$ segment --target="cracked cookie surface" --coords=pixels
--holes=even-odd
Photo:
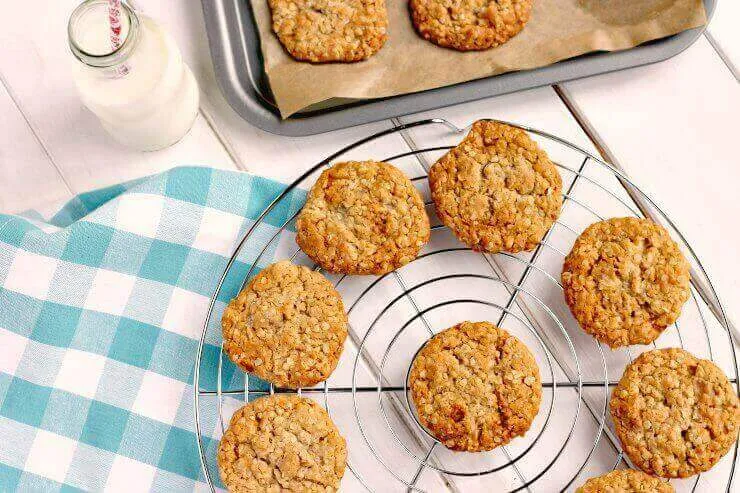
[[[381,275],[403,266],[414,259],[423,245],[429,240],[430,230],[429,221],[422,198],[411,182],[400,170],[385,162],[366,161],[362,162],[351,161],[336,164],[322,173],[312,188],[297,221],[297,243],[308,256],[326,270],[333,273]]]
[[[626,345],[651,343],[670,325],[678,319],[682,306],[690,295],[689,264],[666,230],[652,221],[630,217],[609,219],[592,224],[578,238],[565,260],[561,277],[565,299],[575,318],[586,332],[613,348]]]
[[[616,470],[604,475],[589,479],[585,484],[576,490],[576,493],[674,493],[675,490],[672,485],[666,482],[639,471],[629,469],[625,470]]]
[[[409,5],[413,22],[418,33],[424,38],[440,46],[451,48],[461,51],[484,50],[501,45],[520,32],[530,18],[533,0],[410,0]]]
[[[635,466],[650,474],[667,478],[688,477],[710,469],[728,452],[737,438],[740,424],[740,406],[736,391],[722,371],[710,361],[697,358],[681,348],[651,350],[642,354],[629,365],[611,397],[610,408],[617,434],[627,455]]]
[[[222,318],[224,350],[234,362],[244,370],[281,387],[295,388],[314,385],[327,379],[338,363],[347,334],[347,317],[341,297],[330,282],[319,273],[287,261],[282,261],[269,266],[252,279],[244,290],[227,305]]]
[[[562,180],[557,170],[544,151],[522,130],[498,122],[477,121],[465,139],[436,162],[429,171],[429,182],[437,213],[444,224],[452,230],[459,240],[478,251],[496,252],[505,251],[514,253],[533,249],[558,217],[562,203]]]
[[[516,337],[488,322],[462,322],[435,335],[420,351],[413,363],[409,378],[411,393],[420,422],[449,449],[468,452],[487,451],[506,444],[515,437],[525,435],[538,411],[541,400],[541,383],[539,369],[529,349]]]
[[[325,62],[353,62],[367,59],[378,51],[386,41],[388,21],[385,0],[269,0],[272,16],[272,26],[280,41],[294,59],[318,63]]]
[[[245,405],[234,414],[219,446],[217,456],[220,475],[229,492],[240,493],[296,491],[329,493],[337,491],[345,470],[347,453],[345,441],[325,410],[312,400],[294,395],[273,395],[259,398]]]

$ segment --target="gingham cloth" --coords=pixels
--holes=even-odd
[[[193,381],[194,360],[209,300],[239,236],[283,188],[280,184],[248,174],[193,167],[179,168],[149,178],[80,195],[63,207],[52,219],[0,215],[0,491],[108,490],[113,491],[178,491],[204,488],[193,420]],[[238,291],[243,276],[257,252],[248,251],[237,263],[220,294],[213,323],[217,325],[225,303]],[[201,387],[214,389],[220,332],[210,329],[204,353]],[[276,224],[290,216],[303,203],[303,192],[298,191],[269,217]],[[202,431],[207,453],[214,457],[218,437],[215,417],[209,416]],[[237,371],[227,363],[225,380],[237,381]]]

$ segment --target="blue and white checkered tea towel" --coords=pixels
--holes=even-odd
[[[277,183],[248,174],[193,167],[177,168],[160,175],[80,195],[67,204],[49,221],[0,214],[0,487],[0,491],[108,490],[113,491],[180,491],[205,487],[194,433],[192,381],[195,355],[208,303],[238,237],[284,187]],[[206,381],[200,386],[213,388],[219,340],[207,340],[201,370]],[[252,252],[246,251],[246,261],[237,263],[219,298],[219,308],[236,293]],[[299,208],[304,196],[298,190],[286,206],[271,213],[274,220],[284,220]],[[203,431],[207,452],[214,455],[217,444],[216,424],[213,418]]]

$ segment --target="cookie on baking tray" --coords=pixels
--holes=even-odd
[[[487,451],[506,444],[515,437],[525,435],[537,413],[541,402],[541,383],[539,369],[529,349],[516,337],[488,322],[463,322],[437,334],[426,343],[413,362],[409,378],[411,394],[420,422],[449,449],[468,452]]]
[[[414,25],[418,33],[424,38],[440,46],[451,48],[461,51],[483,50],[502,45],[522,30],[530,17],[533,0],[410,0],[409,4]]]
[[[737,438],[740,425],[740,405],[736,391],[722,371],[712,361],[697,358],[685,350],[671,348],[653,350],[643,353],[628,366],[611,396],[610,407],[616,431],[625,452],[635,466],[650,474],[666,478],[687,477],[709,470],[729,451]]]
[[[403,266],[415,258],[423,245],[429,240],[430,230],[429,221],[422,198],[409,179],[397,168],[385,162],[368,161],[360,162],[353,161],[337,163],[322,173],[308,195],[306,202],[297,220],[297,243],[308,256],[326,270],[332,273],[381,275]]]
[[[612,471],[607,474],[589,479],[585,484],[576,490],[576,493],[674,493],[675,489],[669,483],[639,471],[627,469],[628,470],[618,470]]]
[[[222,319],[224,350],[239,367],[280,387],[294,388],[314,385],[327,379],[337,365],[347,334],[347,317],[341,297],[330,282],[319,273],[287,261],[282,261],[271,265],[259,273],[226,307]]]
[[[388,20],[385,0],[269,0],[273,29],[282,44],[292,57],[298,60],[314,62],[354,62],[367,59],[378,51],[386,41]]]
[[[324,493],[337,491],[345,470],[347,454],[345,441],[326,411],[312,400],[295,395],[279,394],[259,398],[245,405],[234,414],[219,444],[217,458],[221,479],[231,493],[242,493],[282,491],[319,492]]]
[[[525,131],[505,124],[491,121],[476,121],[463,141],[436,162],[429,171],[429,182],[437,213],[443,223],[451,229],[459,240],[478,251],[496,252],[505,251],[514,253],[533,249],[558,217],[562,204],[562,180],[554,164]]]
[[[675,322],[690,293],[689,265],[677,245],[663,227],[647,219],[628,217],[610,219],[592,224],[578,238],[565,260],[561,277],[565,299],[575,318],[586,332],[613,348],[633,344],[647,344],[654,341],[666,327]]]

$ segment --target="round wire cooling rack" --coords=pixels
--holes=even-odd
[[[242,290],[257,268],[275,257],[300,261],[301,251],[292,243],[288,246],[280,239],[292,226],[299,212],[284,217],[296,189],[308,189],[321,171],[338,158],[378,139],[419,127],[437,128],[458,139],[466,129],[436,118],[396,126],[346,146],[306,171],[272,201],[240,240],[221,277],[211,300],[197,354],[194,376],[194,413],[202,471],[212,491],[216,490],[215,444],[209,426],[222,435],[228,420],[226,400],[244,400],[269,394],[295,392],[321,401],[347,439],[352,485],[370,491],[478,490],[484,480],[512,491],[564,491],[594,476],[630,463],[612,429],[607,411],[610,388],[616,385],[623,369],[641,347],[611,351],[583,333],[564,305],[559,277],[562,260],[580,231],[591,222],[618,215],[646,216],[664,225],[677,241],[691,264],[692,292],[679,320],[656,341],[663,346],[679,346],[721,365],[738,390],[738,364],[730,325],[709,277],[689,244],[666,214],[622,172],[581,147],[546,132],[508,122],[501,122],[527,131],[544,146],[564,178],[564,203],[561,215],[534,251],[523,254],[481,254],[460,246],[441,225],[433,225],[431,241],[415,261],[382,277],[332,276],[349,309],[350,329],[346,348],[336,374],[318,387],[294,390],[269,387],[252,388],[248,373],[238,388],[226,388],[223,348],[219,350],[217,363],[204,369],[217,374],[202,378],[207,341],[221,341],[215,313],[226,280],[246,248],[259,253],[248,261],[249,268],[241,283]],[[409,396],[408,377],[414,356],[435,333],[464,319],[496,320],[496,324],[523,339],[535,356],[542,373],[543,398],[537,418],[526,435],[485,454],[450,453],[421,424]],[[712,471],[673,483],[678,491],[695,491],[709,487],[731,491],[738,454],[738,443]],[[428,156],[452,149],[452,144],[416,149],[407,150],[381,160],[396,164],[406,159],[415,160],[425,172],[411,179],[418,188],[425,188]],[[341,367],[350,382],[336,384]],[[202,381],[215,382],[215,389],[201,389]]]

